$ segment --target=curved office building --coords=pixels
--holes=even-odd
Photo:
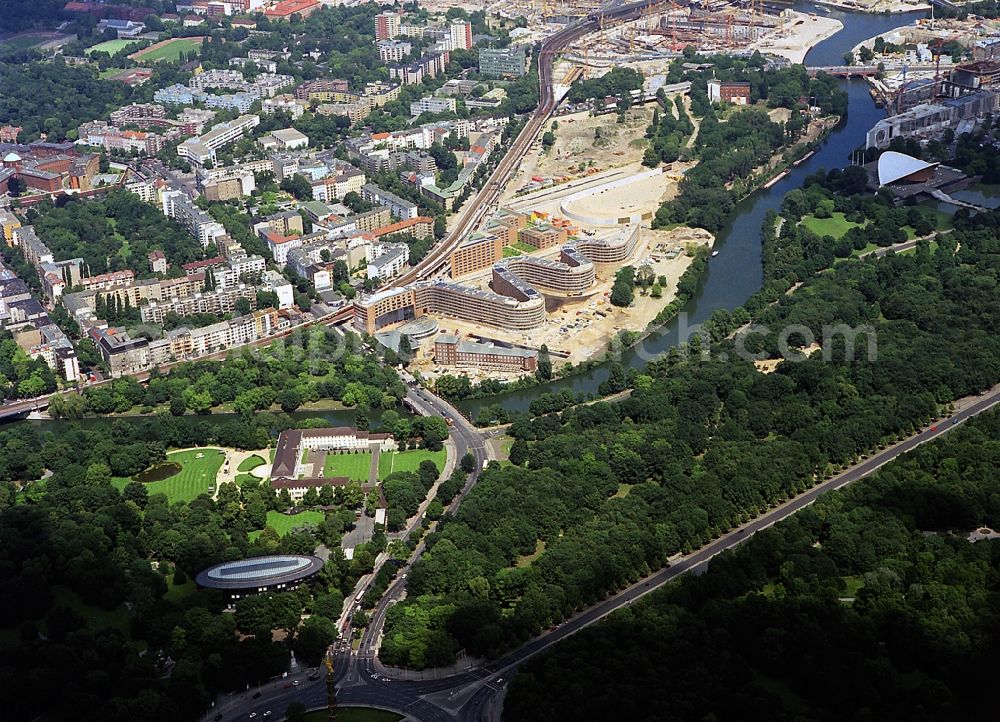
[[[544,259],[531,256],[518,256],[498,262],[493,266],[491,286],[496,292],[515,297],[526,288],[530,288],[568,296],[580,296],[595,283],[595,269],[593,264],[572,245],[566,245],[561,250],[559,260]]]
[[[632,224],[610,237],[596,239],[586,237],[575,240],[573,244],[580,253],[593,263],[622,263],[631,256],[635,249],[639,238],[639,224]]]

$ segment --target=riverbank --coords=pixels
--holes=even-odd
[[[829,7],[848,12],[874,14],[890,14],[931,10],[932,4],[920,0],[914,0],[910,3],[906,0],[813,0],[816,5]]]
[[[831,37],[843,29],[843,24],[835,18],[798,12],[793,10],[786,10],[791,21],[791,26],[785,35],[775,37],[768,35],[750,45],[750,48],[786,58],[793,63],[802,63],[810,50],[823,41]]]

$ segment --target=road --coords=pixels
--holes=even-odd
[[[999,384],[983,394],[958,400],[954,412],[906,439],[875,454],[749,522],[586,610],[547,633],[530,641],[507,655],[481,668],[437,679],[418,681],[397,681],[388,679],[377,670],[372,645],[365,645],[356,655],[344,650],[337,650],[335,669],[338,680],[338,704],[343,705],[375,706],[392,709],[426,722],[498,720],[503,690],[517,669],[532,657],[685,574],[703,567],[716,555],[735,547],[754,535],[806,508],[824,493],[841,488],[870,475],[886,464],[926,442],[938,438],[966,420],[1000,403]],[[326,701],[325,684],[315,683],[299,689],[276,688],[260,700],[248,700],[238,707],[240,714],[271,709],[279,715],[290,700],[299,699],[312,708],[323,706]],[[386,597],[399,592],[394,584]]]

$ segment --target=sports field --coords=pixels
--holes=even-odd
[[[439,472],[443,470],[447,456],[446,450],[432,451],[420,449],[406,451],[386,452],[381,454],[379,461],[379,478],[383,479],[391,473],[401,471],[417,471],[421,462],[429,459],[437,465]]]
[[[367,481],[371,464],[372,452],[361,452],[363,453],[339,454],[328,453],[324,463],[323,477],[346,477],[358,481]]]
[[[167,453],[167,461],[182,465],[180,471],[168,478],[147,483],[146,487],[150,495],[160,493],[165,494],[171,503],[192,501],[203,493],[211,493],[215,485],[218,472],[222,465],[224,458],[223,453],[215,449],[203,448],[179,452]],[[116,486],[123,487],[128,480],[116,480]]]
[[[175,38],[155,44],[130,55],[132,59],[150,62],[164,61],[173,62],[178,60],[182,53],[186,54],[200,49],[202,45],[202,37],[194,38]]]
[[[109,40],[88,48],[84,51],[85,55],[89,55],[95,52],[106,52],[113,57],[118,52],[138,42],[137,40],[121,39]]]

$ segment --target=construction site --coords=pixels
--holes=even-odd
[[[886,107],[890,115],[904,112],[917,105],[943,98],[956,98],[975,90],[993,87],[991,82],[969,85],[962,68],[971,65],[996,63],[1000,58],[1000,21],[971,17],[967,19],[920,19],[858,43],[852,50],[861,74],[865,75],[872,87],[872,97],[878,105]],[[962,58],[957,57],[956,51],[959,47]]]
[[[765,3],[761,0],[698,0],[691,2],[651,3],[638,20],[601,28],[598,33],[582,38],[563,56],[585,68],[607,68],[617,65],[678,57],[685,47],[691,46],[704,53],[742,53],[756,50],[785,58],[792,62],[800,62],[811,47],[840,29],[843,25],[836,19],[817,14],[798,12],[789,8]],[[601,4],[592,0],[518,0],[496,9],[505,16],[514,17],[522,15],[529,20],[527,32],[534,36],[550,32],[553,25],[565,25],[589,14]]]

